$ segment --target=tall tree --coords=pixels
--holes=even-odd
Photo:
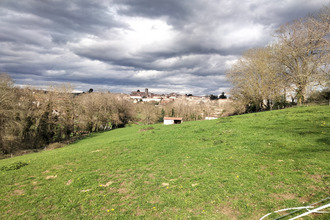
[[[223,91],[222,93],[219,97],[219,99],[227,99],[227,97]]]
[[[60,139],[64,138],[65,139],[69,138],[74,132],[75,110],[73,90],[73,86],[70,84],[62,84],[62,85],[55,87],[50,88],[49,90],[51,93],[53,97],[54,103],[54,109],[51,109],[54,111],[52,116],[53,118],[56,114],[57,116],[57,128],[60,134],[57,135],[57,138]]]
[[[233,87],[231,91],[233,99],[239,100],[247,107],[247,111],[258,111],[272,107],[272,103],[284,90],[285,86],[284,79],[274,59],[274,46],[269,46],[265,48],[250,49],[243,54],[242,58],[237,61],[227,73],[227,76]]]
[[[18,95],[15,88],[14,89],[13,81],[9,75],[4,73],[0,73],[0,150],[4,153],[11,153],[14,149],[14,148],[18,147],[18,141],[17,134],[19,133],[20,123],[19,117],[15,117],[17,116],[18,102],[17,103]]]
[[[330,47],[329,43],[330,31],[329,6],[325,6],[318,14],[302,19],[296,20],[292,22],[281,26],[276,32],[275,37],[277,37],[278,45],[276,53],[278,62],[283,66],[285,70],[284,72],[295,89],[298,101],[301,105],[305,100],[306,92],[308,86],[319,85],[325,82],[327,75],[329,75],[329,53]]]

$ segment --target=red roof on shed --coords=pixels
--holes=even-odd
[[[164,120],[182,120],[182,118],[178,117],[164,117]]]

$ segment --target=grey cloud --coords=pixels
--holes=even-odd
[[[52,37],[54,42],[59,43],[64,43],[77,37],[76,35],[87,34],[101,34],[104,29],[108,29],[116,27],[123,27],[123,23],[114,19],[112,14],[107,9],[109,5],[105,3],[85,0],[65,1],[59,1],[45,0],[41,1],[35,0],[15,1],[7,0],[2,0],[0,6],[7,16],[12,17],[9,22],[15,27],[29,30],[42,30]],[[20,16],[15,16],[15,14],[20,14]]]
[[[318,10],[327,1],[321,0],[308,1],[286,0],[273,1],[269,0],[264,1],[194,0],[116,0],[108,1],[74,0],[70,1],[58,0],[26,0],[22,1],[0,0],[0,72],[8,72],[18,84],[44,85],[48,83],[72,82],[78,89],[85,90],[91,88],[108,89],[115,92],[126,92],[147,87],[156,91],[192,93],[202,95],[227,91],[230,87],[224,76],[229,63],[236,59],[245,50],[252,47],[261,47],[269,43],[273,30],[280,25]],[[148,44],[140,46],[140,42],[128,42],[126,36],[135,32],[130,22],[140,18],[147,20],[160,20],[169,26],[167,41],[158,41],[157,36]]]
[[[82,57],[86,57],[93,60],[101,60],[107,62],[111,64],[120,66],[131,67],[137,70],[148,70],[167,71],[182,70],[191,74],[196,75],[203,75],[208,74],[215,75],[220,73],[219,69],[223,72],[225,71],[224,64],[225,59],[215,60],[216,65],[212,65],[208,62],[214,57],[218,57],[216,53],[207,54],[209,53],[202,54],[200,51],[194,53],[191,51],[188,53],[176,54],[166,54],[166,56],[163,54],[158,54],[154,53],[150,54],[141,54],[133,56],[127,56],[119,55],[110,47],[100,49],[96,48],[86,48],[82,49],[78,48],[75,52]]]
[[[138,0],[140,1],[132,0],[114,0],[114,4],[115,3],[119,5],[126,6],[119,10],[119,13],[129,16],[136,16],[152,18],[158,18],[163,16],[167,16],[169,21],[172,21],[172,24],[179,22],[188,18],[191,14],[190,10],[196,1],[194,0],[187,1],[167,0]]]

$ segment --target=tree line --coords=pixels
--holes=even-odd
[[[65,85],[55,88],[50,88],[47,92],[33,89],[34,88],[21,88],[15,87],[11,78],[6,74],[0,74],[0,149],[3,154],[8,154],[20,149],[36,149],[43,148],[51,143],[63,141],[75,136],[80,136],[86,133],[123,127],[133,119],[132,103],[119,95],[107,93],[89,93],[78,95],[72,94],[72,89],[69,85]]]
[[[306,103],[308,92],[316,88],[316,94],[322,88],[324,89],[323,93],[328,99],[329,87],[329,54],[330,46],[329,42],[330,34],[330,16],[329,6],[324,6],[317,14],[311,15],[280,26],[274,34],[274,42],[267,46],[262,48],[253,48],[246,51],[243,55],[232,67],[227,73],[228,80],[232,83],[231,98],[240,103],[240,109],[237,111],[246,112],[250,112],[266,110],[277,108],[282,108],[290,104],[287,100],[288,94],[292,99],[292,103],[301,104]]]
[[[186,99],[177,99],[174,101],[168,103],[164,105],[154,105],[158,103],[150,102],[143,102],[135,104],[134,106],[136,114],[136,121],[141,123],[146,124],[162,123],[164,117],[182,117],[184,121],[189,121],[202,120],[208,116],[215,116],[219,117],[226,116],[233,114],[233,110],[231,107],[231,102],[221,102],[217,100],[195,101],[190,101]]]

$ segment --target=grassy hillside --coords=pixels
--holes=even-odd
[[[186,219],[191,218],[224,219],[258,219],[269,212],[284,208],[302,206],[318,201],[329,196],[330,128],[330,106],[314,106],[235,116],[212,121],[186,122],[180,125],[167,126],[161,125],[137,126],[100,133],[63,148],[4,160],[0,160],[0,190],[1,194],[0,211],[0,219],[42,218],[61,219],[93,218],[124,219],[144,218],[151,219]],[[325,219],[330,217],[329,215],[314,215],[307,218]]]

